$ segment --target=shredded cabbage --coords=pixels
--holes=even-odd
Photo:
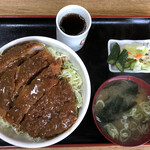
[[[142,69],[143,62],[142,64],[138,59],[137,62],[135,64],[133,71],[136,71],[145,70],[147,69]]]
[[[5,122],[2,118],[1,116],[0,118],[0,127],[3,128],[8,128],[12,126],[7,122]]]
[[[47,47],[47,48],[50,52],[55,58],[55,59],[60,58],[62,59],[62,63],[64,63],[62,65],[63,69],[62,67],[62,72],[60,76],[61,77],[65,77],[71,85],[73,90],[75,94],[77,104],[77,108],[78,108],[82,107],[83,101],[83,99],[81,91],[82,83],[82,79],[78,72],[77,68],[69,61],[69,56],[65,55],[61,53],[56,49],[51,47]]]
[[[134,43],[131,45],[126,45],[122,46],[122,50],[125,49],[128,51],[128,59],[136,59],[136,61],[135,65],[133,69],[133,71],[149,70],[150,70],[150,49],[149,45],[145,45],[144,43],[142,44],[138,43]]]
[[[150,70],[150,61],[148,61],[144,60],[141,66],[141,69],[144,70]]]
[[[132,56],[135,56],[139,54],[144,54],[142,55],[148,54],[149,50],[149,47],[142,45],[135,44],[131,45],[125,45],[124,48],[125,49],[131,53],[133,54],[131,56],[129,53],[129,57],[132,58],[134,57]]]

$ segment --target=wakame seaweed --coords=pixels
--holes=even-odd
[[[107,123],[112,122],[118,119],[122,113],[123,113],[129,110],[137,104],[137,102],[135,100],[137,96],[138,92],[138,85],[137,83],[130,80],[120,80],[113,82],[104,87],[103,89],[107,90],[107,87],[110,91],[112,89],[113,91],[116,87],[119,90],[118,86],[119,87],[124,86],[128,86],[123,89],[125,90],[121,90],[120,93],[120,94],[113,95],[115,94],[109,95],[109,97],[108,98],[104,100],[105,105],[103,109],[101,109],[98,116],[99,116],[100,120]]]
[[[124,91],[123,94],[135,96],[138,94],[138,84],[137,83],[130,80],[129,81],[131,85],[131,86]]]
[[[104,86],[103,89],[109,88],[109,87],[113,86],[117,86],[121,85],[121,81],[119,80],[120,81],[115,81],[111,83]]]
[[[114,121],[118,119],[122,113],[130,109],[137,104],[136,103],[135,101],[134,101],[128,104],[124,98],[119,96],[118,96],[114,98],[106,104],[104,108],[99,112],[99,116],[100,120],[106,123],[108,123]]]

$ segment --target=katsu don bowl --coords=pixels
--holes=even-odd
[[[70,48],[64,44],[56,40],[47,37],[37,36],[28,36],[30,37],[25,37],[12,41],[0,48],[0,98],[0,138],[9,143],[16,146],[28,148],[36,148],[49,146],[59,142],[71,134],[79,125],[83,119],[87,111],[89,105],[91,90],[91,88],[89,76],[85,66],[79,56]]]

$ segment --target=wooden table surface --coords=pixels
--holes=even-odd
[[[0,0],[0,16],[6,17],[15,16],[29,16],[33,17],[46,16],[55,16],[60,9],[65,6],[71,4],[75,4],[80,5],[84,7],[89,11],[92,16],[105,16],[103,17],[110,16],[124,16],[149,17],[150,15],[150,0]],[[84,150],[114,150],[126,150],[130,149],[135,150],[149,150],[150,146],[146,145],[133,148],[129,148],[117,146],[113,145],[113,146],[99,146],[71,147],[65,147],[59,148],[61,147],[56,147],[44,148],[47,150]],[[39,150],[43,150],[42,147],[41,149],[37,149]],[[10,150],[15,150],[15,148],[13,149]],[[21,149],[16,149],[19,150]]]
[[[56,15],[59,10],[63,7],[70,4],[76,4],[80,5],[84,7],[89,11],[92,16],[150,16],[150,0],[0,0],[0,15],[51,15]]]

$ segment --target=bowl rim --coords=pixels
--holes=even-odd
[[[150,87],[150,85],[143,80],[137,77],[132,76],[128,75],[117,75],[119,76],[112,77],[107,80],[103,82],[97,90],[94,96],[92,106],[92,112],[94,121],[96,126],[99,131],[106,139],[114,144],[115,144],[126,147],[130,147],[139,146],[147,143],[150,139],[150,133],[147,134],[146,139],[145,137],[140,140],[140,141],[137,145],[136,142],[134,142],[127,144],[121,144],[121,142],[118,142],[110,137],[102,131],[102,130],[99,126],[96,120],[94,109],[95,101],[96,103],[96,98],[101,89],[106,85],[114,81],[121,80],[131,80],[135,82],[139,85],[139,84],[142,85],[142,89],[143,87],[148,89],[145,90],[147,90],[148,93],[150,94],[150,90],[149,91]],[[149,134],[149,139],[148,137]],[[146,87],[149,87],[149,88],[148,88]]]
[[[59,135],[54,138],[47,140],[43,142],[37,143],[29,143],[15,140],[15,139],[8,137],[5,134],[1,133],[0,134],[0,138],[5,141],[13,145],[26,148],[39,148],[49,146],[57,143],[69,136],[79,125],[82,122],[83,118],[84,118],[89,106],[91,94],[91,87],[90,78],[87,70],[83,62],[79,56],[69,47],[63,43],[52,38],[43,36],[28,36],[20,38],[11,41],[6,44],[0,48],[0,52],[2,52],[8,48],[16,44],[21,43],[27,41],[41,41],[47,43],[55,43],[53,44],[63,49],[65,49],[65,53],[66,51],[69,55],[71,54],[75,59],[78,64],[82,69],[84,77],[87,82],[86,83],[86,87],[87,91],[83,106],[82,105],[80,116],[79,115],[76,121],[72,126],[72,127],[68,129],[68,130],[63,133]]]

